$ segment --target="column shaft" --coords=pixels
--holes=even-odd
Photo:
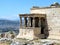
[[[41,27],[41,20],[39,16],[39,27]]]
[[[20,17],[20,27],[22,27],[22,17]]]
[[[28,27],[32,26],[31,25],[31,20],[29,16],[28,18]]]
[[[22,27],[26,27],[25,22],[25,16],[24,18],[24,26]]]
[[[25,27],[27,27],[27,17],[25,17]]]
[[[33,16],[33,27],[35,27],[35,18]]]

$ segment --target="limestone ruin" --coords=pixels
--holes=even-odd
[[[59,3],[55,3],[53,4],[49,5],[51,6],[45,7],[39,7],[33,6],[30,10],[30,14],[19,14],[20,18],[20,26],[19,33],[17,37],[18,38],[23,38],[32,40],[33,39],[47,39],[45,38],[54,39],[58,39],[59,41],[60,37],[60,4]]]

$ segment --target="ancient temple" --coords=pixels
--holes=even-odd
[[[47,39],[45,38],[54,39],[60,39],[60,4],[59,3],[55,3],[53,4],[49,5],[51,6],[45,7],[39,7],[33,6],[33,8],[31,8],[30,13],[31,14],[19,14],[20,18],[20,26],[19,33],[17,37],[17,38],[30,39]]]

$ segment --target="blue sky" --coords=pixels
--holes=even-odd
[[[53,3],[55,2],[59,2],[60,4],[60,0],[0,0],[0,19],[5,19],[14,20],[18,20],[19,19],[19,15],[17,14],[25,13],[29,13],[30,12],[30,8],[33,6],[42,6],[40,7],[44,6],[48,6]]]

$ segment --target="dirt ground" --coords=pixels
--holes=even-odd
[[[8,43],[0,43],[0,45],[11,45]]]

